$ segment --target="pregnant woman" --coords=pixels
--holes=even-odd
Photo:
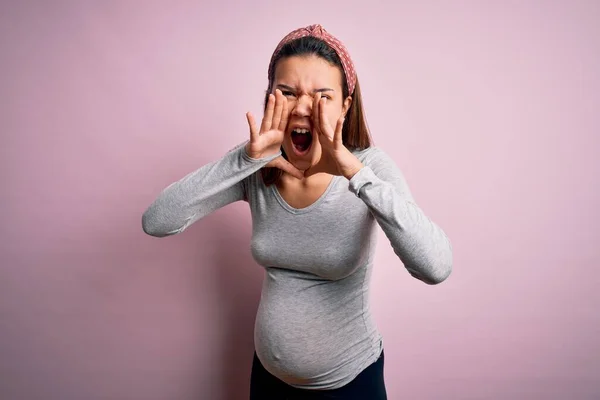
[[[401,172],[393,161],[383,150],[372,145],[366,123],[357,75],[346,47],[320,25],[310,25],[287,34],[275,49],[269,65],[264,115],[259,126],[248,112],[249,139],[214,161],[195,170],[165,188],[143,214],[143,229],[149,235],[160,237],[177,234],[215,210],[237,201],[247,201],[252,215],[251,251],[254,259],[266,270],[254,330],[255,349],[250,386],[250,400],[279,399],[385,399],[383,340],[372,318],[369,307],[369,285],[373,264],[378,226],[382,229],[399,259],[413,277],[431,285],[444,281],[452,271],[452,249],[448,237],[416,204]]]

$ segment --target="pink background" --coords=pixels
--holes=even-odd
[[[454,271],[448,281],[430,287],[410,277],[381,233],[372,285],[373,310],[385,340],[387,385],[390,399],[600,399],[599,220],[600,1],[556,1],[348,2],[254,2],[246,7],[229,2],[70,1],[4,2],[0,7],[0,167],[2,182],[0,201],[0,398],[9,400],[86,399],[142,400],[246,399],[253,347],[252,330],[263,271],[250,257],[250,215],[244,202],[221,209],[174,238],[156,239],[142,233],[141,214],[163,187],[222,154],[248,137],[245,111],[260,115],[268,60],[279,39],[294,28],[318,22],[345,42],[354,58],[375,143],[386,150],[403,170],[419,204],[449,234],[454,246]]]

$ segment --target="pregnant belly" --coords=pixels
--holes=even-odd
[[[367,329],[366,320],[369,320],[358,305],[346,304],[341,308],[315,304],[315,298],[304,301],[295,296],[293,300],[286,304],[282,301],[270,302],[262,300],[258,310],[255,326],[255,346],[258,357],[269,372],[289,384],[301,387],[326,387],[334,385],[339,380],[354,372],[358,363],[373,355],[375,328]]]
[[[258,357],[269,372],[290,384],[306,384],[329,374],[339,363],[340,355],[334,344],[336,336],[335,332],[329,332],[325,336],[319,326],[309,323],[299,324],[291,318],[282,318],[263,311],[257,314],[255,329],[255,346]]]

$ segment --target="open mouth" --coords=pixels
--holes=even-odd
[[[300,156],[308,153],[311,147],[313,138],[310,130],[306,129],[297,128],[291,132],[292,146],[295,153]]]

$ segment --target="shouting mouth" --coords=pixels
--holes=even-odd
[[[311,150],[313,138],[310,129],[301,128],[297,128],[292,130],[291,135],[292,145],[294,152],[297,156],[302,156],[307,154]]]

